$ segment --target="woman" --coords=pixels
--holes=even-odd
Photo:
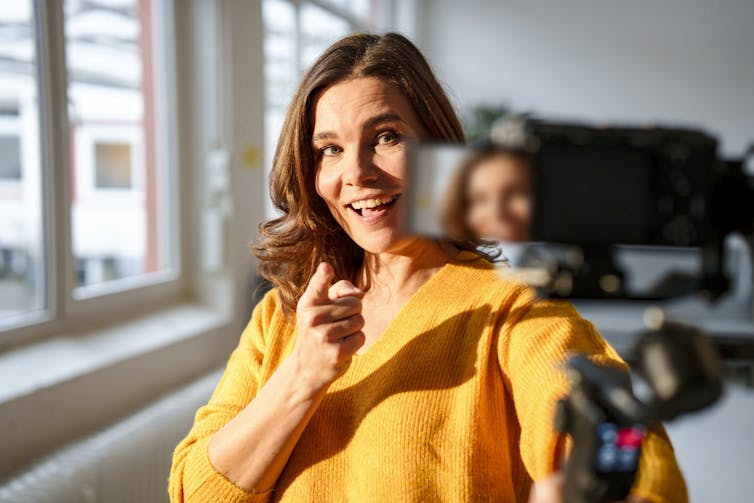
[[[553,422],[555,401],[568,387],[558,365],[570,350],[591,354],[595,360],[623,365],[618,356],[572,308],[565,304],[535,303],[527,288],[498,280],[490,263],[472,251],[473,242],[435,242],[405,235],[401,223],[406,186],[407,144],[416,138],[463,142],[462,130],[450,104],[420,52],[401,35],[353,35],[328,48],[305,77],[289,109],[275,156],[271,186],[273,199],[283,216],[262,226],[262,239],[256,250],[262,274],[276,287],[259,303],[209,403],[198,410],[193,428],[175,450],[169,488],[172,501],[526,501],[532,484],[553,472]],[[685,501],[685,488],[663,430],[649,433],[636,493],[656,501]]]
[[[482,146],[474,150],[460,162],[450,189],[443,219],[451,235],[482,237],[486,239],[508,242],[520,242],[528,240],[531,208],[531,168],[529,155],[524,152]],[[456,215],[466,215],[460,222]]]

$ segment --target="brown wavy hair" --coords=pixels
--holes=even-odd
[[[315,189],[316,161],[311,142],[314,123],[313,103],[319,94],[336,83],[359,77],[376,77],[398,89],[408,100],[422,124],[428,140],[462,144],[465,140],[462,127],[449,100],[422,54],[407,38],[393,32],[382,35],[360,34],[349,36],[335,43],[323,53],[304,77],[294,96],[287,112],[274,156],[270,184],[271,199],[282,216],[260,224],[260,242],[251,249],[259,260],[259,274],[277,287],[285,313],[292,313],[311,276],[320,262],[327,261],[333,266],[336,278],[355,281],[364,261],[364,252],[339,225]],[[476,249],[476,243],[466,242],[452,243],[460,249]]]

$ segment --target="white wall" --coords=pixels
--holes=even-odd
[[[657,122],[703,126],[721,138],[727,155],[740,155],[744,146],[754,140],[754,3],[749,0],[679,0],[622,2],[603,0],[468,0],[423,0],[419,43],[462,110],[476,104],[508,104],[518,111],[532,111],[541,115],[605,121]]]

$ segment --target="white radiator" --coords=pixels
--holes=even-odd
[[[222,372],[216,371],[201,378],[142,409],[138,412],[99,432],[81,439],[42,458],[11,478],[0,482],[0,503],[66,503],[147,503],[168,501],[167,482],[173,449],[188,431],[193,421],[193,414],[199,406],[206,402]]]

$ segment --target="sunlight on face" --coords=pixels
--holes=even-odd
[[[531,197],[531,176],[529,163],[516,157],[501,153],[482,161],[470,171],[467,186],[467,198],[468,202],[467,219],[468,225],[477,236],[505,241],[526,241],[529,237]]]
[[[363,249],[372,253],[381,253],[393,250],[405,244],[407,239],[403,227],[404,203],[401,196],[406,189],[406,177],[408,169],[408,143],[421,137],[422,133],[420,122],[407,99],[395,88],[377,78],[366,77],[353,79],[338,83],[326,89],[315,102],[312,144],[316,158],[316,190],[326,203],[335,219],[352,239]]]

